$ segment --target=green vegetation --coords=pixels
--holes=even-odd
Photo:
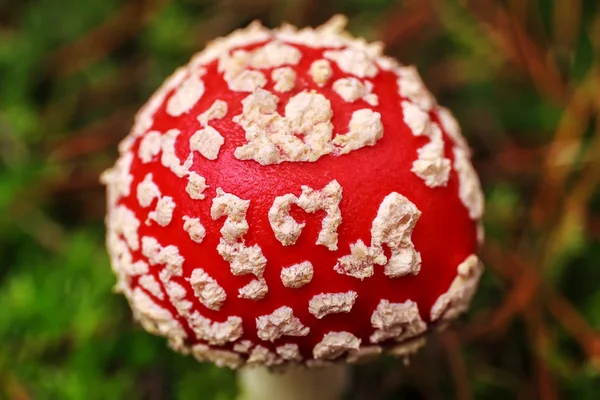
[[[153,337],[134,324],[125,300],[110,291],[115,282],[103,244],[104,191],[97,178],[115,160],[117,142],[127,133],[134,113],[169,74],[214,37],[259,18],[272,27],[285,20],[301,25],[319,23],[338,11],[349,15],[351,32],[387,43],[387,53],[418,66],[426,83],[440,102],[454,111],[472,145],[487,197],[486,244],[482,252],[487,269],[471,312],[455,328],[435,336],[407,367],[395,359],[357,368],[349,399],[597,399],[600,395],[600,4],[597,0],[415,0],[289,1],[118,0],[0,0],[0,399],[234,399],[236,390],[234,374],[171,352],[160,338]]]

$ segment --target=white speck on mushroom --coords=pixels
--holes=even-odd
[[[143,236],[141,240],[142,242],[142,254],[147,258],[150,265],[160,264],[165,265],[165,270],[167,275],[176,276],[180,276],[182,273],[182,266],[185,259],[179,254],[179,250],[175,245],[161,246],[155,238],[148,236]]]
[[[335,153],[339,155],[347,154],[353,151],[366,146],[373,146],[377,141],[383,137],[383,126],[380,113],[367,109],[361,109],[353,112],[349,125],[349,131],[343,134],[339,134],[333,139],[332,143],[336,146]]]
[[[217,250],[223,259],[230,263],[230,269],[234,275],[254,274],[258,278],[262,278],[265,266],[267,261],[258,245],[248,246],[244,243],[243,237],[249,228],[246,218],[246,213],[250,204],[250,200],[243,200],[233,194],[225,193],[221,188],[217,188],[217,195],[213,200],[211,208],[211,216],[214,221],[226,215],[227,218],[220,231],[222,236],[218,245]]]
[[[191,199],[197,199],[201,200],[205,198],[204,191],[209,187],[206,183],[205,178],[194,172],[190,172],[188,176],[188,182],[186,187],[186,191]]]
[[[269,222],[276,238],[280,241],[282,245],[287,246],[294,244],[300,235],[305,224],[303,223],[299,223],[290,215],[291,205],[297,203],[297,197],[292,194],[284,194],[286,195],[276,197],[268,213]]]
[[[417,150],[418,155],[418,159],[413,162],[411,171],[424,180],[426,185],[433,188],[447,185],[448,180],[451,167],[451,161],[444,157],[444,143],[441,130],[437,125],[432,125],[428,131],[430,141],[422,147]]]
[[[376,218],[372,221],[371,234],[371,246],[367,247],[361,240],[350,246],[351,254],[339,258],[334,270],[339,273],[362,279],[372,276],[374,264],[383,265],[385,275],[395,278],[409,274],[415,275],[420,271],[421,261],[420,255],[416,250],[411,240],[412,232],[421,214],[417,207],[408,199],[395,191],[386,196],[380,205]],[[386,244],[392,253],[389,259],[385,256],[382,245]]]
[[[268,291],[268,287],[264,279],[254,279],[243,287],[239,289],[239,293],[238,297],[243,298],[254,300],[258,300],[262,299],[266,295]]]
[[[378,69],[376,65],[368,54],[360,49],[351,48],[347,48],[343,50],[331,50],[323,52],[324,57],[335,62],[342,71],[356,76],[360,78],[369,77],[375,77],[378,73]]]
[[[371,324],[376,329],[370,337],[371,343],[378,343],[390,339],[394,339],[399,342],[415,336],[419,335],[427,330],[427,326],[420,316],[417,304],[411,300],[407,300],[402,303],[391,303],[387,300],[381,300],[371,317]]]
[[[199,115],[197,119],[202,126],[207,127],[209,121],[215,119],[221,119],[226,115],[228,110],[228,106],[226,102],[222,100],[217,99],[213,103],[207,110]]]
[[[140,286],[146,290],[151,294],[160,300],[164,300],[164,294],[159,283],[156,278],[152,275],[147,274],[140,277],[138,281]]]
[[[331,77],[333,75],[333,71],[330,62],[324,59],[315,60],[311,65],[309,71],[313,80],[317,85],[321,87],[325,85]]]
[[[176,337],[185,338],[187,335],[179,323],[168,310],[160,306],[156,303],[145,293],[139,288],[135,288],[131,297],[131,307],[135,318],[141,323],[144,328],[150,332],[169,337]]]
[[[207,342],[211,345],[221,345],[238,340],[243,335],[242,320],[239,316],[230,316],[223,322],[212,321],[195,311],[189,316],[188,320],[192,329],[198,338]]]
[[[474,220],[478,220],[483,216],[484,208],[484,198],[479,179],[471,163],[468,153],[457,145],[453,150],[454,154],[454,168],[458,174],[459,192],[459,197],[461,201],[468,210],[470,218]]]
[[[324,210],[326,214],[322,221],[322,226],[317,239],[316,243],[324,246],[333,251],[337,249],[338,234],[337,229],[342,221],[341,211],[339,207],[342,197],[342,187],[335,179],[320,190],[316,190],[306,186],[302,186],[302,193],[297,202],[298,206],[308,213],[313,213],[319,210]]]
[[[179,314],[187,318],[189,315],[189,311],[193,305],[187,298],[187,291],[183,286],[178,283],[171,280],[167,280],[162,282],[163,283],[169,299],[171,303],[177,310]]]
[[[226,292],[218,283],[215,279],[211,277],[201,268],[197,268],[193,270],[189,280],[196,296],[203,305],[212,310],[219,310],[222,306],[226,299]]]
[[[161,193],[158,187],[154,182],[152,173],[148,173],[141,182],[137,185],[137,199],[140,206],[145,208],[150,206],[153,200],[160,197]]]
[[[188,174],[189,170],[193,163],[193,154],[191,151],[183,165],[175,152],[175,144],[177,139],[181,132],[177,129],[170,129],[161,137],[161,147],[162,151],[161,160],[161,164],[172,171],[176,176],[180,178]]]
[[[261,316],[256,319],[257,334],[260,339],[272,342],[284,336],[307,336],[310,330],[309,327],[304,326],[300,320],[294,316],[292,308],[285,306],[281,306],[270,314]]]
[[[199,362],[210,362],[219,367],[227,367],[232,369],[236,369],[243,364],[243,360],[240,355],[232,351],[226,350],[214,349],[204,344],[197,344],[192,347],[192,354]]]
[[[232,120],[244,129],[247,143],[237,148],[234,152],[235,157],[242,160],[247,160],[251,159],[263,165],[277,164],[286,161],[298,162],[303,161],[315,161],[323,155],[330,153],[332,148],[330,144],[333,126],[331,122],[332,112],[330,101],[321,94],[303,91],[291,97],[285,107],[285,116],[280,115],[277,111],[277,104],[280,98],[265,90],[259,89],[242,100],[243,108],[242,114],[236,115]]]
[[[273,89],[278,92],[287,92],[293,89],[295,85],[296,76],[296,72],[292,68],[288,67],[274,69],[271,75],[271,79],[275,82]]]
[[[239,353],[247,354],[254,344],[249,340],[245,339],[235,343],[233,346],[233,350]]]
[[[204,93],[205,87],[201,78],[204,74],[206,70],[196,70],[180,84],[168,101],[166,107],[166,111],[170,116],[177,117],[190,111],[193,107],[200,99]]]
[[[275,348],[277,354],[283,359],[287,361],[299,362],[302,361],[302,357],[300,353],[299,346],[294,343],[288,343]]]
[[[133,179],[133,177],[130,172],[131,165],[133,160],[133,153],[128,152],[119,158],[113,167],[103,172],[100,178],[101,182],[107,185],[107,198],[108,204],[115,205],[120,198],[123,197],[129,196]]]
[[[139,249],[139,240],[138,231],[140,224],[140,222],[133,211],[123,205],[119,205],[111,211],[109,217],[109,227],[115,234],[119,234],[123,236],[129,248],[135,251]]]
[[[373,84],[370,82],[362,83],[359,79],[352,77],[347,78],[342,78],[335,81],[332,87],[335,92],[346,102],[352,103],[359,99],[362,99],[370,105],[374,106],[378,105],[378,96],[372,93]]]
[[[230,242],[234,242],[243,237],[247,232],[249,227],[246,218],[246,214],[251,201],[243,200],[232,194],[224,192],[221,188],[216,188],[217,196],[213,199],[211,209],[211,216],[214,221],[226,215],[227,218],[220,231],[224,240]]]
[[[447,108],[443,107],[438,107],[437,111],[440,123],[445,132],[451,139],[454,145],[455,146],[462,149],[470,156],[470,149],[463,135],[462,135],[460,127],[454,116],[452,114]]]
[[[162,196],[158,201],[155,210],[148,214],[148,218],[157,222],[161,226],[167,226],[172,220],[174,210],[176,205],[172,197],[168,196]]]
[[[414,66],[400,66],[394,69],[399,77],[397,81],[399,89],[399,93],[402,97],[410,100],[422,109],[426,111],[430,110],[435,104],[435,100],[431,94],[424,85],[418,72]]]
[[[148,264],[141,260],[139,260],[135,262],[129,263],[125,269],[125,273],[131,276],[140,275],[148,273]]]
[[[435,302],[431,309],[430,315],[433,322],[441,318],[444,320],[450,320],[454,319],[462,313],[467,310],[476,291],[477,285],[484,267],[476,255],[470,255],[457,268],[457,275],[452,282],[446,293],[442,294]]]
[[[347,291],[349,292],[333,293],[323,293],[313,296],[309,302],[309,312],[319,319],[320,319],[329,314],[334,313],[346,313],[350,312],[355,303],[358,294],[354,291]]]
[[[312,264],[308,261],[306,261],[287,267],[282,268],[280,276],[284,286],[290,288],[299,288],[305,285],[311,281],[314,273]]]
[[[154,157],[158,155],[161,149],[161,133],[157,131],[150,131],[141,138],[140,143],[138,150],[138,155],[142,163],[147,163],[151,162]]]
[[[199,218],[194,218],[187,216],[183,216],[182,218],[184,221],[183,228],[188,234],[191,240],[197,243],[201,243],[206,235],[206,231],[204,227],[200,222]]]
[[[358,351],[361,341],[359,338],[348,332],[343,331],[339,332],[330,332],[324,335],[323,339],[318,343],[315,346],[313,350],[313,355],[315,359],[333,360],[346,353],[354,351]]]
[[[279,67],[283,65],[297,65],[303,55],[297,48],[278,41],[272,41],[263,46],[256,49],[250,55],[249,67],[262,69]]]
[[[252,92],[259,88],[265,87],[267,80],[263,73],[258,71],[250,70],[244,70],[238,75],[232,78],[227,81],[229,85],[230,90],[240,92]]]
[[[224,138],[217,130],[210,126],[208,126],[195,132],[190,139],[190,149],[193,150],[198,151],[201,155],[210,160],[216,160],[220,149],[224,142]]]
[[[276,365],[281,363],[282,361],[276,354],[270,351],[265,347],[261,345],[257,345],[251,350],[249,358],[247,360],[247,364],[257,364],[267,366],[271,366]]]

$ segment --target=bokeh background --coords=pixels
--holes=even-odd
[[[103,244],[104,191],[97,176],[115,161],[117,143],[128,131],[135,111],[176,67],[184,63],[209,40],[260,18],[268,27],[287,21],[300,25],[318,25],[337,12],[350,16],[350,32],[387,43],[387,53],[419,68],[427,85],[440,101],[455,112],[472,146],[487,198],[486,228],[488,240],[481,252],[487,268],[471,312],[452,329],[432,337],[427,347],[412,359],[409,366],[391,359],[356,368],[347,399],[600,399],[600,41],[600,1],[596,0],[296,0],[150,1],[87,0],[0,0],[0,399],[233,399],[237,391],[234,374],[170,352],[163,340],[147,334],[134,324],[124,298],[110,292],[114,281]]]

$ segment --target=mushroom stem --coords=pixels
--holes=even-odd
[[[342,364],[338,364],[325,367],[309,369],[301,366],[290,367],[282,371],[274,371],[261,367],[250,367],[242,368],[239,372],[239,377],[241,389],[241,394],[238,400],[279,400],[283,399],[290,400],[340,400],[347,386],[349,378],[349,366]]]

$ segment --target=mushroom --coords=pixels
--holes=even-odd
[[[117,279],[116,290],[127,297],[136,320],[149,332],[164,336],[173,349],[223,367],[242,368],[242,380],[248,399],[337,398],[345,383],[344,362],[355,363],[386,353],[405,358],[423,344],[427,332],[452,320],[467,309],[483,269],[476,253],[482,230],[483,198],[478,178],[470,162],[470,151],[455,119],[428,92],[414,67],[405,66],[382,54],[382,45],[355,38],[344,31],[345,17],[337,16],[318,28],[297,29],[287,24],[272,31],[256,23],[214,41],[166,80],[137,115],[131,133],[120,143],[118,162],[101,176],[108,189],[107,246]]]

